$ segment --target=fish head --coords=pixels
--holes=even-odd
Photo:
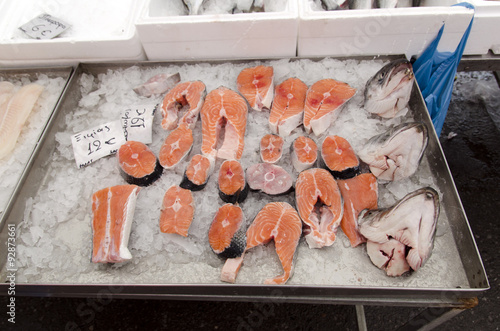
[[[387,64],[383,67],[372,77],[367,82],[365,90],[365,97],[369,97],[384,98],[395,91],[410,83],[412,83],[415,77],[413,72],[411,63],[405,59],[398,59],[400,60],[393,61]]]

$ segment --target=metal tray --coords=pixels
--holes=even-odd
[[[42,100],[43,92],[39,102],[42,114],[35,114],[42,118],[42,123],[32,132],[22,132],[18,140],[18,144],[24,143],[23,149],[27,150],[28,154],[24,155],[24,161],[21,168],[18,168],[9,174],[15,177],[16,182],[15,186],[5,189],[9,192],[10,196],[6,203],[0,202],[0,225],[3,226],[15,197],[22,186],[25,175],[28,172],[34,157],[36,156],[37,145],[43,136],[48,123],[52,120],[54,112],[58,105],[60,98],[68,84],[69,79],[73,71],[73,67],[45,67],[41,68],[0,69],[0,79],[6,81],[27,83],[37,81],[41,75],[45,75],[50,79],[60,78],[65,81],[59,85],[60,91],[55,95],[47,96]],[[21,141],[23,133],[30,137],[34,137],[34,139],[26,140]]]
[[[41,283],[16,283],[16,294],[23,295],[81,297],[105,295],[103,294],[126,298],[158,298],[237,301],[264,300],[287,302],[360,304],[386,304],[438,306],[462,306],[468,298],[473,298],[489,288],[487,277],[464,211],[440,145],[417,85],[415,83],[410,102],[413,118],[426,123],[430,131],[429,142],[424,160],[435,176],[435,184],[442,195],[442,213],[446,214],[450,228],[468,285],[460,288],[452,287],[429,287],[357,286],[315,285],[290,284],[278,286],[255,284],[201,284],[116,282],[102,283],[86,283],[76,282],[67,284]],[[109,71],[137,66],[141,68],[160,67],[167,67],[171,65],[200,64],[200,62],[173,62],[167,63],[141,62],[139,63],[118,63],[80,64],[71,79],[69,86],[62,97],[53,120],[49,124],[45,134],[37,149],[36,157],[26,176],[23,186],[17,193],[16,199],[4,224],[0,239],[6,243],[7,229],[6,224],[18,224],[22,222],[26,203],[45,183],[48,177],[47,173],[56,144],[56,133],[66,130],[63,119],[76,108],[81,97],[79,78],[85,74],[97,75]],[[6,255],[0,257],[2,281],[6,279]],[[210,64],[235,63],[245,63],[249,61],[211,61]],[[395,59],[393,57],[380,57],[381,60]],[[2,288],[7,288],[8,284],[1,284]],[[354,60],[363,60],[368,59],[359,57]],[[321,59],[309,59],[316,62]]]

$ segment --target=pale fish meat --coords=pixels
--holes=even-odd
[[[378,179],[383,180],[394,181],[409,177],[414,174],[418,167],[428,142],[428,134],[426,125],[422,123],[412,122],[401,124],[383,134],[372,137],[358,153],[359,158],[364,162],[369,165],[371,171]]]
[[[389,276],[399,276],[411,270],[417,271],[428,260],[432,251],[437,222],[440,209],[438,192],[429,187],[425,187],[410,193],[390,208],[361,212],[359,218],[359,231],[368,240],[367,251],[372,262],[380,268],[385,270]]]
[[[147,81],[143,84],[138,86],[133,89],[138,95],[146,97],[150,97],[154,95],[161,95],[167,92],[180,82],[180,73],[170,74],[162,73],[152,77]]]
[[[399,114],[404,115],[410,98],[415,77],[413,72],[411,63],[405,59],[398,59],[387,64],[383,67],[372,77],[368,81],[365,88],[364,99],[365,97],[364,107],[368,112],[379,115],[384,118],[392,118]]]

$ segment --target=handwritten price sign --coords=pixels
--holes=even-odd
[[[121,118],[123,130],[127,141],[138,141],[149,145],[152,141],[152,128],[154,115],[157,105],[155,104],[150,104],[148,105],[135,105],[123,111]]]
[[[42,14],[18,28],[30,37],[34,39],[52,39],[66,30],[71,26],[59,19],[47,14]]]
[[[75,159],[78,168],[81,168],[103,157],[116,153],[121,145],[126,142],[121,120],[110,122],[76,134],[71,137]]]

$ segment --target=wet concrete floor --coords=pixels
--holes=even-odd
[[[358,330],[354,306],[276,303],[215,302],[157,300],[137,300],[84,298],[18,297],[16,299],[16,323],[14,329],[4,313],[0,320],[0,329],[33,330],[136,330],[178,329],[192,330]],[[487,273],[491,288],[482,295],[477,306],[463,312],[440,326],[438,330],[499,330],[500,298],[499,285],[500,261],[497,254],[500,243],[499,209],[500,203],[500,91],[491,73],[474,72],[470,73],[459,73],[452,100],[440,140],[464,207]],[[365,306],[366,319],[368,330],[393,330],[403,326],[407,320],[419,314],[425,308],[413,307],[399,307]],[[0,307],[6,307],[8,297],[1,296]]]

